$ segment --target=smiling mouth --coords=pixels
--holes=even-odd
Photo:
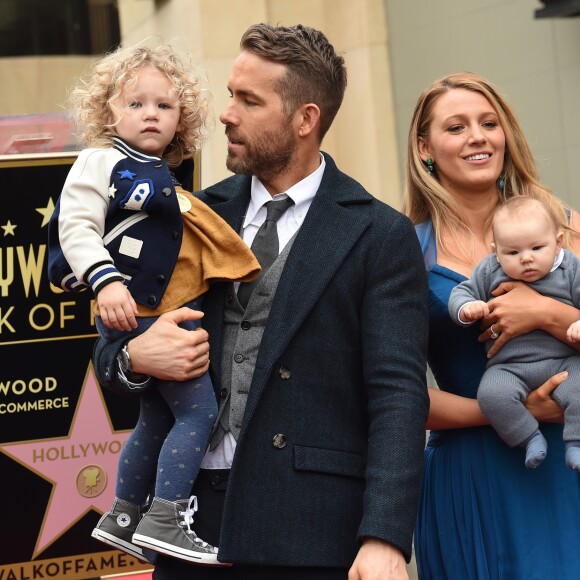
[[[464,158],[464,160],[469,161],[476,161],[483,160],[491,158],[491,154],[487,153],[478,153],[480,154],[471,155],[467,157]]]

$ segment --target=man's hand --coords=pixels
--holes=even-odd
[[[129,341],[128,348],[133,372],[152,376],[162,380],[182,381],[197,378],[206,372],[209,367],[209,352],[208,333],[204,330],[189,331],[179,327],[179,323],[188,320],[200,320],[204,313],[183,307],[177,310],[161,315],[157,321],[145,332]]]
[[[121,281],[116,281],[108,284],[101,289],[96,297],[101,317],[103,322],[107,327],[122,331],[129,331],[137,327],[136,315],[138,311],[135,301],[126,286]]]
[[[348,580],[409,580],[406,564],[405,560],[400,550],[391,544],[375,538],[367,538],[364,541],[348,574]]]

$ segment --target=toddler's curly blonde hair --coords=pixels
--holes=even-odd
[[[120,113],[115,104],[125,87],[135,83],[141,69],[146,66],[152,66],[167,76],[174,88],[180,107],[180,129],[166,149],[163,156],[170,167],[176,167],[185,159],[193,157],[206,133],[206,126],[208,111],[208,101],[203,92],[199,87],[199,80],[182,58],[170,45],[162,44],[154,47],[139,45],[117,49],[97,61],[85,77],[81,78],[70,94],[70,100],[79,138],[86,147],[108,147],[112,145],[112,137],[116,136],[115,128],[120,119]]]

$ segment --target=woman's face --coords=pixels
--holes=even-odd
[[[480,93],[463,89],[451,89],[439,97],[433,108],[433,114],[428,137],[419,137],[419,151],[424,162],[429,156],[433,161],[440,182],[450,193],[465,194],[489,190],[497,191],[497,182],[503,167],[505,148],[505,136],[497,115],[488,100]]]

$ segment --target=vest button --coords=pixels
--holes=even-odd
[[[163,284],[164,283],[166,279],[164,275],[163,274],[159,274],[156,279],[156,280],[159,284]]]
[[[275,448],[282,449],[287,445],[287,439],[285,435],[281,434],[276,434],[273,438],[273,445]]]
[[[235,362],[240,363],[242,363],[244,360],[244,356],[241,354],[236,354],[234,357]]]
[[[283,366],[279,368],[279,377],[280,375],[281,379],[286,380],[290,378],[291,377],[291,373],[289,369],[287,367]]]
[[[150,305],[153,305],[157,303],[157,300],[156,296],[152,295],[150,295],[147,300]]]
[[[245,320],[241,322],[241,328],[244,330],[248,330],[251,328],[251,324],[249,321]]]
[[[173,231],[172,236],[172,237],[174,240],[178,240],[179,238],[179,232],[177,231]]]
[[[165,197],[169,197],[171,194],[171,189],[169,188],[164,188],[162,191],[162,192]]]

